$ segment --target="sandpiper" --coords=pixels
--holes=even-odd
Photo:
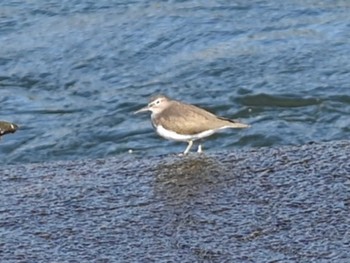
[[[149,104],[135,112],[136,113],[147,111],[152,111],[151,118],[152,124],[158,134],[166,139],[170,140],[188,142],[188,146],[183,153],[185,156],[190,150],[194,141],[207,137],[222,129],[231,128],[247,128],[249,125],[225,118],[219,117],[199,107],[171,99],[163,95],[158,95],[151,98]],[[198,147],[198,152],[202,152],[202,147],[200,143]]]
[[[0,138],[1,140],[1,136],[9,133],[14,133],[18,128],[19,127],[15,124],[9,122],[1,121],[0,122]]]

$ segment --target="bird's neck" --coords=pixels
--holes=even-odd
[[[151,120],[154,127],[156,128],[157,125],[158,127],[159,121],[159,114],[161,113],[152,113],[151,116]]]

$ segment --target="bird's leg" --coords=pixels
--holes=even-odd
[[[188,141],[188,145],[183,154],[186,155],[189,151],[193,144],[193,141]]]
[[[198,153],[202,153],[202,147],[201,142],[198,146],[198,150],[197,151]]]

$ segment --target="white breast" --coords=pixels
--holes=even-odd
[[[217,131],[215,130],[210,130],[202,132],[197,134],[191,135],[184,135],[176,133],[176,132],[165,129],[163,126],[159,125],[158,125],[156,129],[157,133],[161,136],[169,140],[182,141],[192,141],[207,137],[211,135]]]

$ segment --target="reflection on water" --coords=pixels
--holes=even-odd
[[[188,201],[199,197],[203,197],[204,194],[211,191],[209,189],[218,187],[221,176],[226,175],[225,167],[221,164],[219,160],[214,157],[204,155],[204,154],[195,155],[176,158],[172,161],[165,163],[161,163],[155,167],[154,172],[156,176],[156,192],[169,195],[178,201]]]
[[[158,179],[175,180],[188,180],[196,178],[200,176],[205,177],[212,176],[214,172],[221,168],[220,165],[220,161],[215,159],[216,158],[203,154],[199,154],[195,153],[187,156],[180,156],[169,163],[159,164],[155,170],[158,174]]]

